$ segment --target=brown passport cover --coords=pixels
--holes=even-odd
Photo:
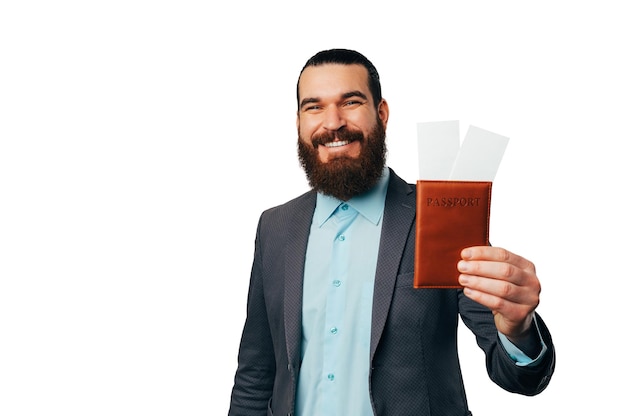
[[[492,182],[417,180],[416,234],[414,288],[461,288],[458,282],[459,273],[457,267],[462,249],[473,245],[489,245],[489,222]]]

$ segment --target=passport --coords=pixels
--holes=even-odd
[[[459,273],[456,266],[461,259],[460,253],[465,247],[489,245],[489,228],[492,182],[484,181],[417,180],[415,265],[414,288],[461,288],[458,282]]]

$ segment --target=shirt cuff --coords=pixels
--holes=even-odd
[[[541,343],[542,348],[541,351],[537,357],[533,359],[529,357],[521,350],[516,346],[504,335],[498,331],[498,336],[505,350],[511,359],[515,362],[517,366],[531,366],[539,363],[547,351],[547,347],[540,333],[535,317],[533,315],[533,322]]]

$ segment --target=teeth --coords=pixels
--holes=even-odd
[[[333,141],[335,142],[330,142],[325,144],[326,147],[338,147],[343,146],[349,144],[349,142],[347,141]]]

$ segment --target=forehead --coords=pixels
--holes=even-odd
[[[300,77],[299,88],[300,99],[315,97],[320,98],[328,98],[353,91],[359,91],[371,98],[368,82],[368,72],[364,66],[356,64],[345,65],[339,64],[325,64],[317,66],[310,66],[304,69]]]

